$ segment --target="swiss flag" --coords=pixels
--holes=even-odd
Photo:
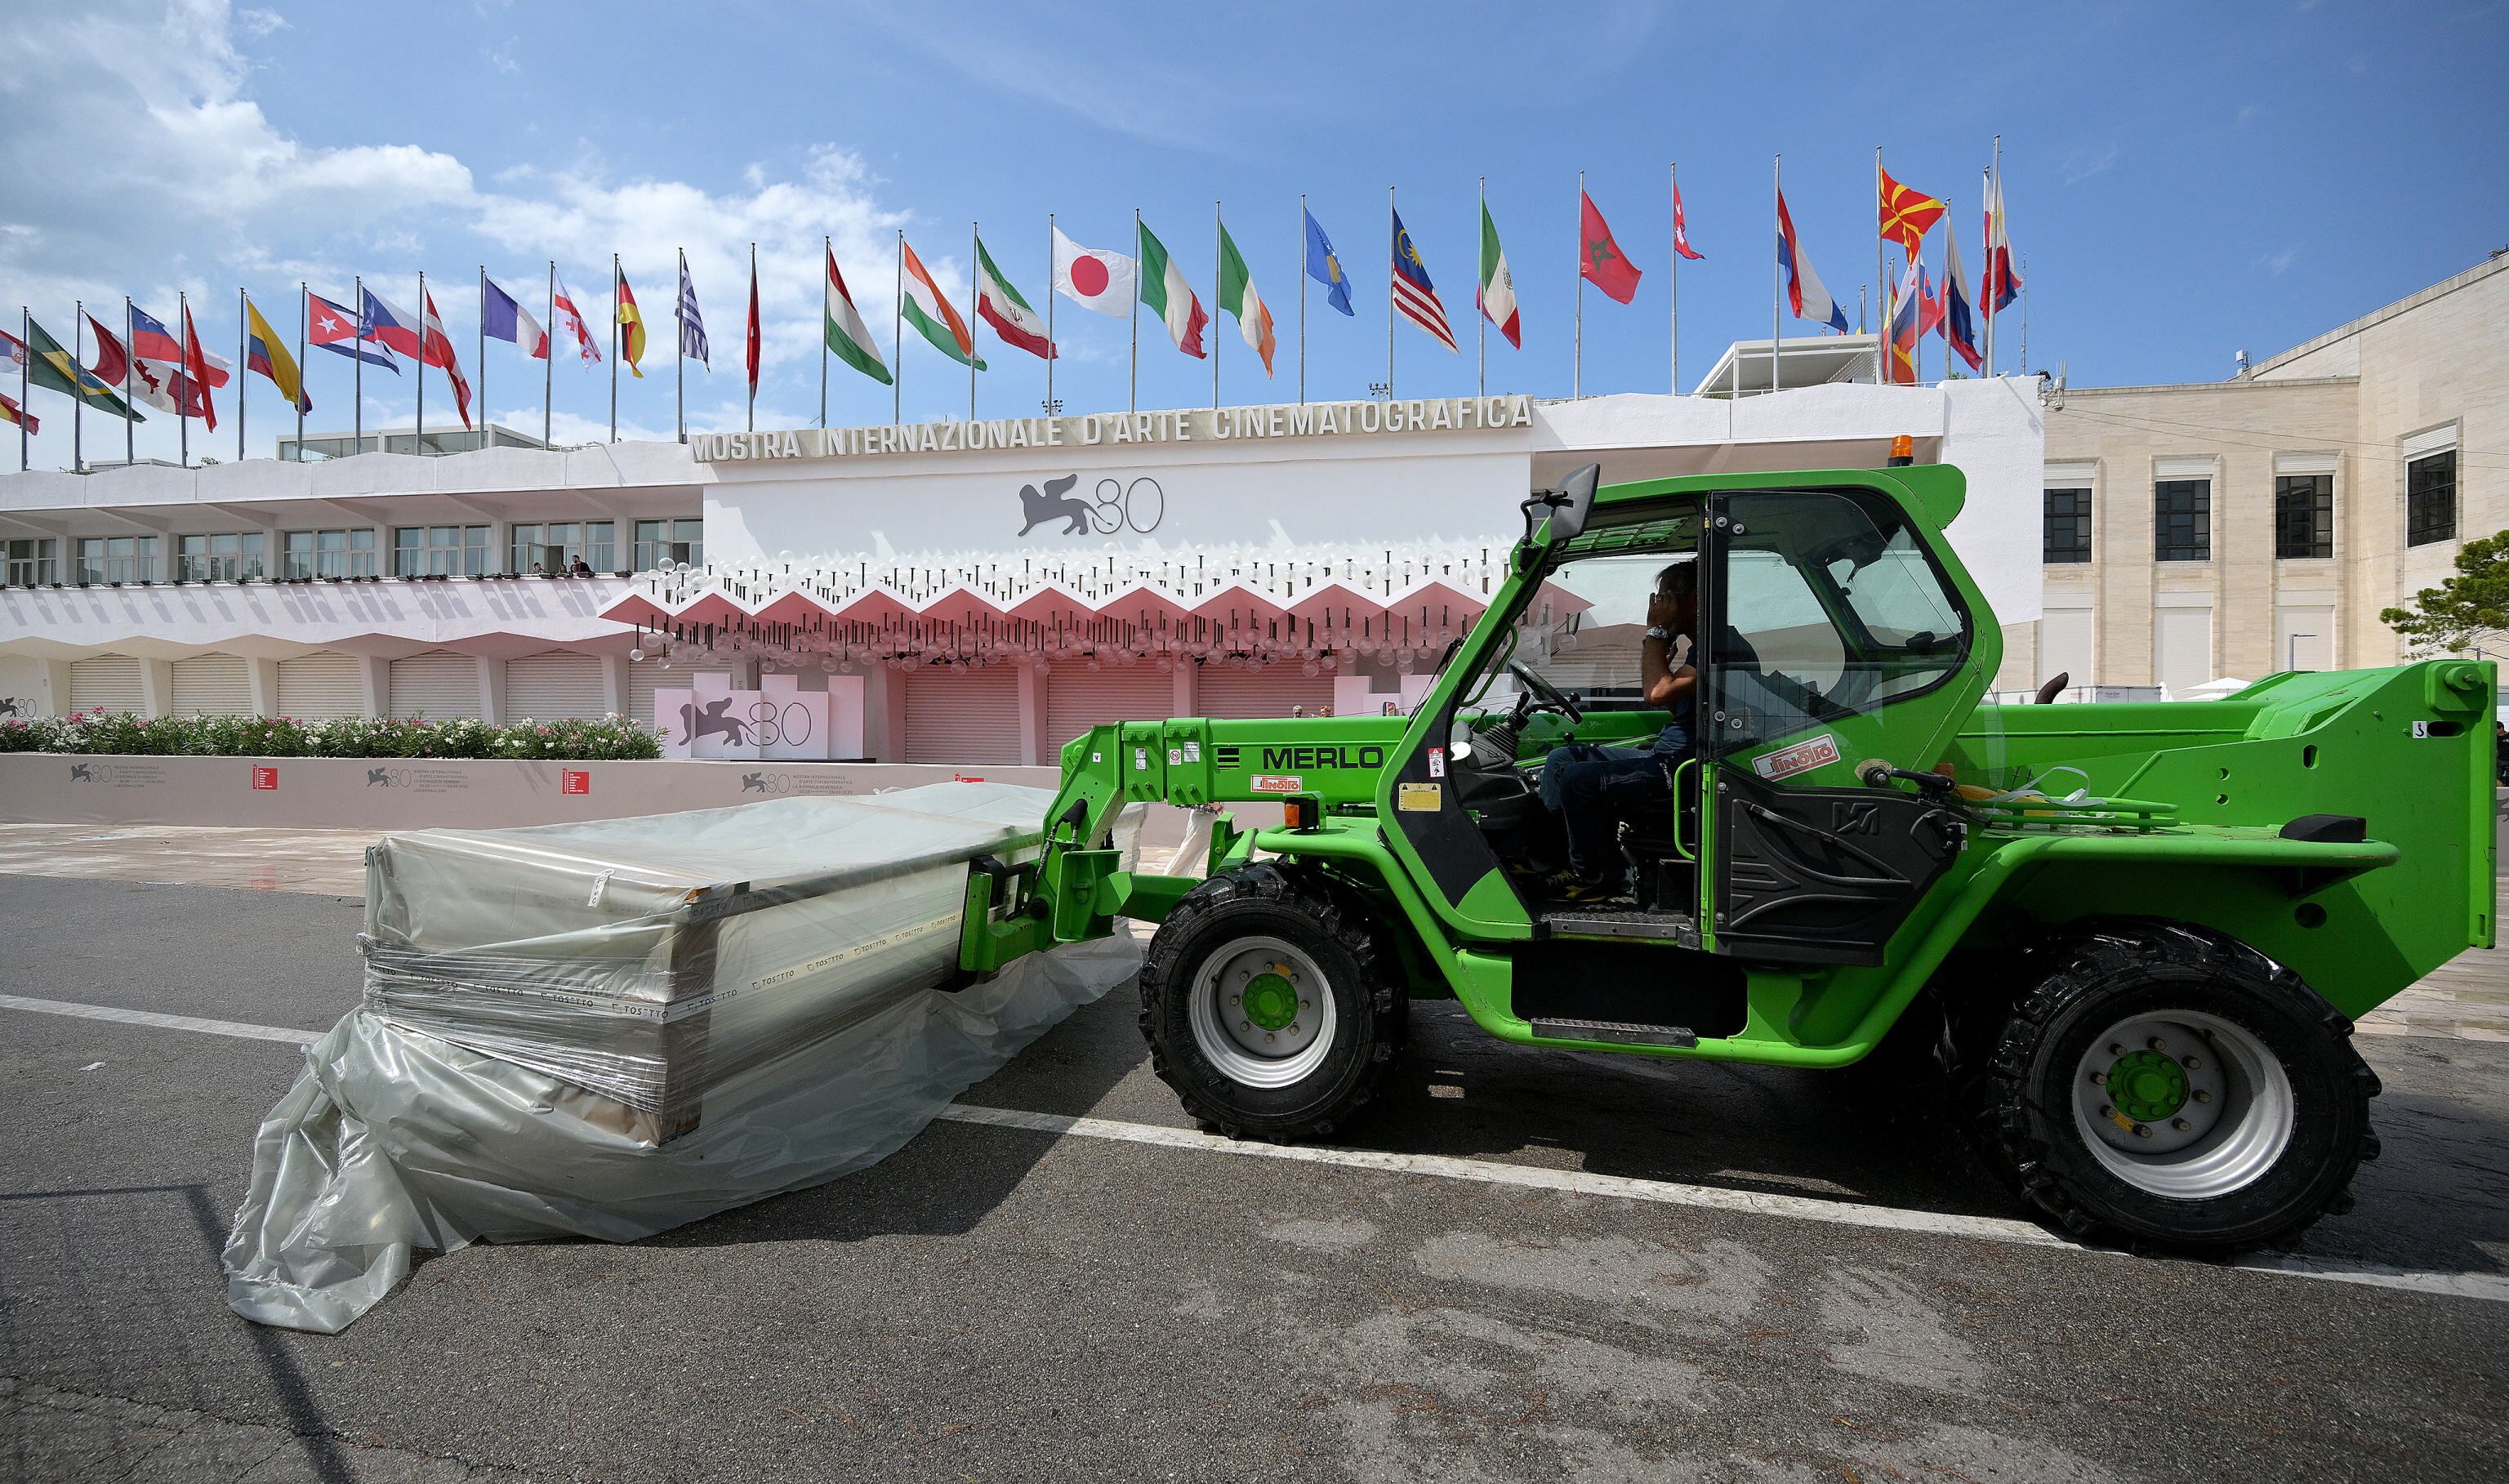
[[[1605,294],[1623,305],[1630,302],[1642,275],[1628,259],[1619,247],[1613,234],[1589,196],[1581,191],[1581,278],[1593,282]]]

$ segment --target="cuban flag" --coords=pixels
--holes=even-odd
[[[1943,284],[1943,333],[1946,341],[1973,371],[1982,369],[1982,357],[1978,349],[1973,307],[1976,301],[1957,248],[1956,233],[1948,219],[1942,223],[1945,234],[1945,277]]]
[[[546,359],[549,355],[549,337],[536,319],[509,294],[492,280],[483,280],[481,318],[485,336],[514,344],[533,358]]]
[[[1778,195],[1778,259],[1784,278],[1790,309],[1795,317],[1824,323],[1837,334],[1849,334],[1850,322],[1842,308],[1829,293],[1803,253],[1781,190]]]
[[[310,345],[399,374],[396,360],[387,352],[360,343],[374,340],[370,325],[361,322],[355,313],[320,296],[309,296],[307,337]]]

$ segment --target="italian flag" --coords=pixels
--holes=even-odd
[[[1478,300],[1484,315],[1514,347],[1521,349],[1519,315],[1511,271],[1507,263],[1494,223],[1484,204],[1481,214],[1481,240]]]
[[[827,349],[854,369],[882,384],[889,384],[892,378],[845,285],[830,248],[826,262],[824,336]]]
[[[1276,342],[1273,318],[1254,286],[1240,251],[1222,225],[1220,232],[1220,271],[1218,286],[1219,309],[1236,315],[1244,341],[1259,354],[1268,378],[1271,374]]]
[[[1208,354],[1201,336],[1210,318],[1181,273],[1145,224],[1140,228],[1141,302],[1160,315],[1178,351],[1200,359]]]
[[[972,335],[963,318],[942,293],[924,266],[901,235],[899,244],[904,282],[900,312],[905,321],[917,328],[931,345],[953,359],[985,370],[985,363],[975,355]]]
[[[1019,292],[1002,278],[980,239],[976,242],[978,261],[978,313],[1005,342],[1045,359],[1056,358],[1057,351],[1045,333],[1042,320]]]

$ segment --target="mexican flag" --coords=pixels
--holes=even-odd
[[[1493,221],[1484,203],[1481,214],[1481,239],[1478,299],[1483,314],[1500,331],[1513,347],[1521,349],[1519,316],[1512,277]]]
[[[1201,336],[1210,319],[1182,274],[1145,224],[1140,228],[1141,302],[1161,316],[1178,351],[1200,359],[1208,354]]]
[[[975,356],[972,336],[963,318],[939,289],[925,267],[901,235],[899,241],[904,281],[900,312],[905,321],[920,332],[927,341],[951,358],[964,364],[972,363],[978,370],[987,369],[982,359]]]
[[[980,239],[976,242],[978,258],[978,313],[1005,342],[1045,359],[1056,358],[1056,349],[1047,337],[1042,320],[1019,292],[1002,278]]]
[[[831,248],[827,253],[824,318],[824,336],[827,349],[856,370],[882,384],[889,384],[892,378],[842,278]]]
[[[1237,316],[1243,338],[1260,356],[1268,378],[1271,374],[1276,342],[1273,318],[1255,288],[1239,250],[1223,225],[1220,230],[1220,270],[1218,285],[1219,308]]]

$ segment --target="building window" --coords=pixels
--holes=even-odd
[[[155,537],[80,538],[77,543],[77,582],[86,583],[153,581],[156,570],[156,540]]]
[[[2155,559],[2162,562],[2210,560],[2210,480],[2156,480],[2155,484]]]
[[[394,528],[394,575],[404,577],[426,575],[479,575],[491,573],[490,529],[487,525]]]
[[[2333,557],[2334,496],[2332,474],[2277,475],[2275,489],[2275,554],[2278,559],[2321,559]]]
[[[58,540],[55,538],[11,538],[6,543],[5,584],[14,587],[27,587],[54,584],[59,581]]]
[[[178,537],[176,577],[192,581],[257,579],[264,575],[264,537],[261,533],[220,534]]]
[[[2451,450],[2412,461],[2407,467],[2407,541],[2410,546],[2455,538],[2457,530],[2456,481],[2457,451]]]
[[[655,571],[665,561],[703,566],[702,519],[676,519],[672,520],[640,520],[635,523],[635,568],[639,571]]]
[[[2048,564],[2079,564],[2091,561],[2091,491],[2086,488],[2047,489],[2043,492],[2044,562]]]
[[[372,527],[342,530],[296,531],[283,534],[284,575],[292,579],[314,578],[372,577],[380,575],[376,549],[376,532]]]
[[[576,523],[517,524],[511,527],[511,572],[518,575],[531,574],[566,575],[580,562],[596,573],[615,571],[616,545],[615,523],[607,521]]]

